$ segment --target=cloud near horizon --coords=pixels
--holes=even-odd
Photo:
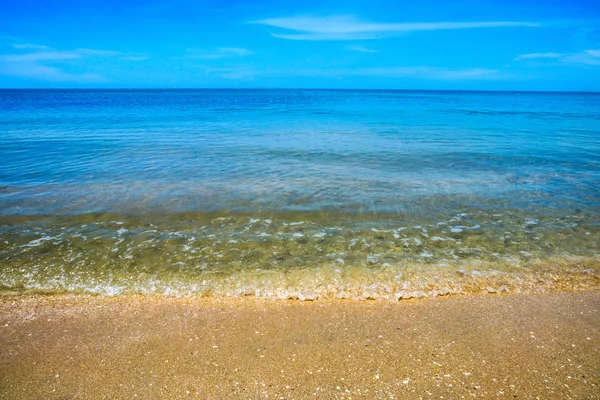
[[[59,82],[93,83],[106,81],[106,79],[100,75],[87,73],[81,74],[74,74],[66,72],[56,67],[52,67],[38,64],[29,64],[25,65],[16,65],[0,66],[0,74],[10,75],[20,77],[31,78],[48,81]]]
[[[100,75],[88,73],[69,73],[57,66],[49,65],[45,63],[58,63],[66,61],[88,57],[113,57],[123,54],[120,52],[114,51],[80,48],[73,50],[54,50],[49,46],[33,44],[11,44],[14,49],[28,51],[15,54],[0,54],[0,74],[20,77],[31,78],[39,80],[61,82],[90,83],[106,81],[106,79]]]
[[[248,67],[240,68],[229,68],[207,69],[206,72],[210,74],[214,74],[223,78],[240,80],[253,79],[258,76],[265,75],[275,76],[280,75],[315,76],[337,78],[341,77],[356,76],[368,76],[390,78],[414,78],[428,80],[453,81],[458,80],[480,80],[484,79],[495,80],[506,78],[507,74],[502,74],[499,70],[493,69],[478,68],[460,69],[451,69],[438,67],[418,66],[416,67],[394,67],[343,69],[307,69],[297,70],[292,72],[286,69],[277,70],[275,69],[265,70],[253,69]]]
[[[344,47],[347,51],[348,50],[360,52],[369,53],[377,53],[380,51],[372,49],[364,47],[365,46],[355,45],[349,45]]]
[[[277,33],[269,32],[272,36],[283,39],[294,40],[360,40],[377,39],[408,32],[459,29],[510,27],[537,27],[542,25],[537,23],[525,22],[503,21],[481,22],[436,22],[414,23],[387,23],[363,21],[351,16],[338,16],[325,17],[307,16],[300,16],[277,18],[271,18],[252,21],[248,23],[259,24],[294,32],[295,33]]]
[[[5,61],[15,63],[33,63],[41,61],[46,61],[67,60],[74,59],[82,57],[82,54],[75,51],[39,51],[41,52],[18,54],[4,55],[0,57]]]
[[[523,54],[516,57],[513,61],[542,60],[553,60],[562,63],[571,64],[600,65],[600,50],[590,49],[577,53],[537,53]]]
[[[498,70],[494,69],[477,68],[459,69],[453,69],[437,67],[419,66],[415,67],[382,67],[330,71],[334,74],[338,74],[341,76],[347,75],[364,76],[373,76],[393,78],[417,78],[429,80],[462,80],[497,79],[501,76]]]
[[[187,49],[187,54],[181,57],[176,57],[182,59],[215,59],[235,57],[247,56],[255,54],[255,52],[251,50],[243,48],[224,47],[220,47],[215,50],[211,51],[206,50],[202,49]]]
[[[149,59],[151,57],[147,56],[122,56],[124,57],[119,57],[120,60],[136,61],[140,61]]]
[[[24,49],[43,50],[48,50],[51,48],[48,46],[35,44],[31,44],[27,43],[25,44],[12,44],[11,46],[16,49]]]
[[[120,53],[122,52],[103,50],[89,49],[83,48],[82,48],[74,50],[78,53],[83,55],[104,56],[114,56],[122,54]]]
[[[533,53],[520,55],[515,58],[514,61],[520,61],[530,59],[550,59],[559,58],[564,56],[564,54],[560,53],[555,53],[549,52],[551,53]]]

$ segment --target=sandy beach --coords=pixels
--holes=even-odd
[[[308,398],[416,399],[441,398],[600,399],[600,292],[529,296],[501,295],[443,298],[392,303],[369,301],[319,301],[315,302],[125,296],[117,297],[67,296],[4,296],[0,301],[0,397],[4,399],[239,398],[303,399]]]

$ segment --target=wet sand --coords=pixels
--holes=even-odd
[[[204,399],[251,398],[298,399],[313,398],[414,399],[444,398],[589,399],[600,398],[600,292],[526,295],[497,295],[443,298],[393,303],[369,301],[269,301],[250,299],[166,298],[162,297],[10,296],[0,297],[0,399],[66,399],[195,398]]]

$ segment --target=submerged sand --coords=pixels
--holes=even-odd
[[[197,398],[201,399],[252,398],[298,399],[313,398],[413,399],[446,398],[591,399],[600,397],[600,292],[533,295],[453,297],[395,303],[368,301],[318,301],[314,302],[126,296],[116,297],[60,296],[20,296],[0,298],[0,399],[64,399]]]

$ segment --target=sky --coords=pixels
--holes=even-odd
[[[0,0],[0,88],[314,88],[585,91],[600,91],[600,0],[346,0],[340,1],[314,0],[292,1],[270,0]]]

